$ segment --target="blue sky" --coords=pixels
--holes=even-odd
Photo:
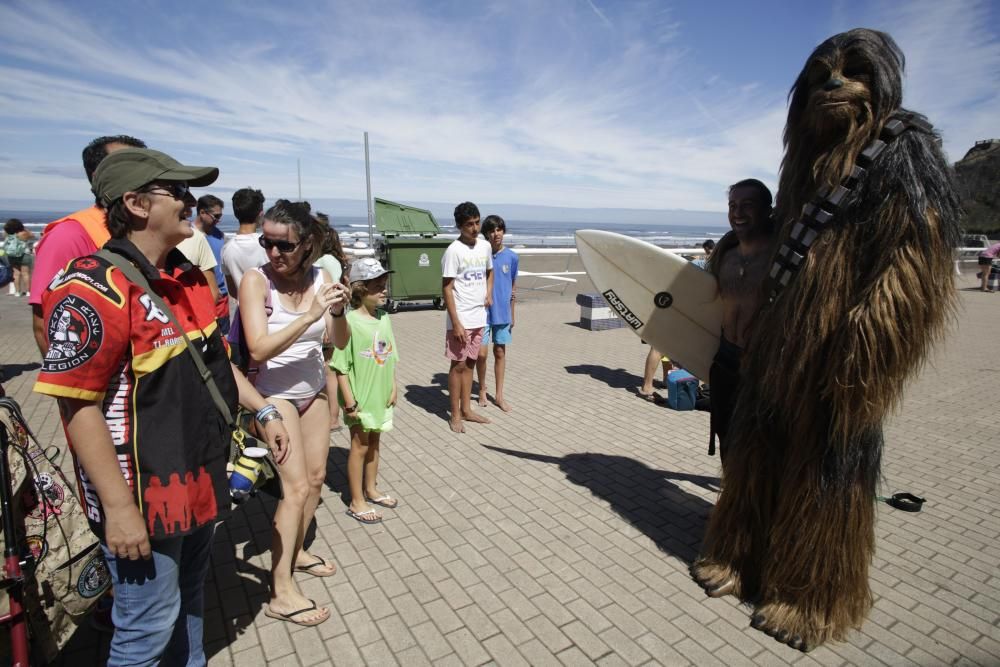
[[[472,201],[578,207],[724,209],[726,185],[749,175],[776,185],[787,91],[812,48],[834,33],[860,26],[882,29],[895,36],[907,58],[904,104],[927,115],[942,132],[948,157],[957,161],[976,140],[1000,135],[1000,2],[975,0],[828,3],[563,0],[495,2],[440,1],[263,2],[243,0],[204,2],[3,0],[0,19],[0,198],[84,200],[89,196],[78,153],[91,138],[105,134],[132,134],[190,164],[219,165],[222,175],[211,191],[222,195],[249,184],[262,189],[269,198],[296,195],[296,159],[301,160],[304,198],[365,198],[362,133],[369,130],[374,194],[398,201]]]

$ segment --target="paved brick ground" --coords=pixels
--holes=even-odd
[[[587,332],[574,324],[578,315],[569,291],[564,299],[524,299],[508,361],[508,396],[516,411],[485,410],[495,423],[454,436],[447,429],[442,313],[426,310],[400,313],[393,320],[402,355],[397,429],[383,439],[382,487],[403,499],[380,526],[365,527],[344,515],[346,435],[335,436],[312,550],[334,557],[341,571],[332,579],[302,578],[307,594],[336,608],[332,619],[319,627],[302,628],[265,618],[270,504],[255,500],[218,528],[206,604],[206,640],[212,665],[403,664],[478,665],[801,664],[805,665],[1000,664],[1000,464],[996,401],[1000,362],[995,333],[1000,325],[1000,296],[962,290],[962,310],[953,333],[909,389],[902,410],[888,425],[884,491],[908,490],[929,499],[922,514],[908,514],[879,505],[878,550],[871,576],[877,602],[868,622],[845,643],[826,646],[803,656],[748,627],[748,610],[729,599],[707,600],[687,574],[717,489],[718,460],[706,457],[707,414],[673,412],[638,399],[629,391],[638,384],[646,349],[626,330]],[[29,393],[37,363],[23,300],[0,296],[0,362],[7,366],[6,390],[24,404],[28,419],[44,440],[63,444],[53,401]],[[108,641],[83,625],[63,654],[63,665],[98,664]]]

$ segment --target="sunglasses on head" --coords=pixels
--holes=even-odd
[[[259,237],[259,245],[268,252],[273,248],[277,248],[280,253],[285,254],[293,252],[302,244],[301,240],[295,243],[283,240],[273,240],[263,236]]]
[[[153,189],[149,190],[147,194],[169,195],[179,200],[183,200],[190,196],[190,191],[187,183],[179,182],[156,184]],[[156,190],[163,190],[167,192],[159,192]]]

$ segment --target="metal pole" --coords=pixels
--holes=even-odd
[[[2,623],[10,623],[11,663],[12,667],[28,667],[30,647],[29,648],[26,611],[24,606],[23,575],[20,565],[19,542],[15,529],[13,517],[12,479],[8,463],[8,448],[14,444],[9,441],[6,429],[0,425],[0,512],[2,512],[2,527],[5,544],[4,553],[4,578],[9,585],[7,591],[9,598],[9,613],[2,618]],[[43,504],[47,501],[42,497],[40,500]]]
[[[367,202],[368,216],[368,226],[369,248],[374,248],[374,216],[372,202],[370,170],[369,155],[368,132],[364,131],[364,138],[365,167],[366,177]]]
[[[297,158],[297,165],[298,187],[298,201],[302,201],[301,173],[301,168],[300,159]]]

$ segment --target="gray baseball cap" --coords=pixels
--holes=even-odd
[[[349,282],[368,281],[389,273],[393,273],[393,271],[387,271],[377,259],[373,257],[366,257],[357,260],[352,264],[349,275]]]

